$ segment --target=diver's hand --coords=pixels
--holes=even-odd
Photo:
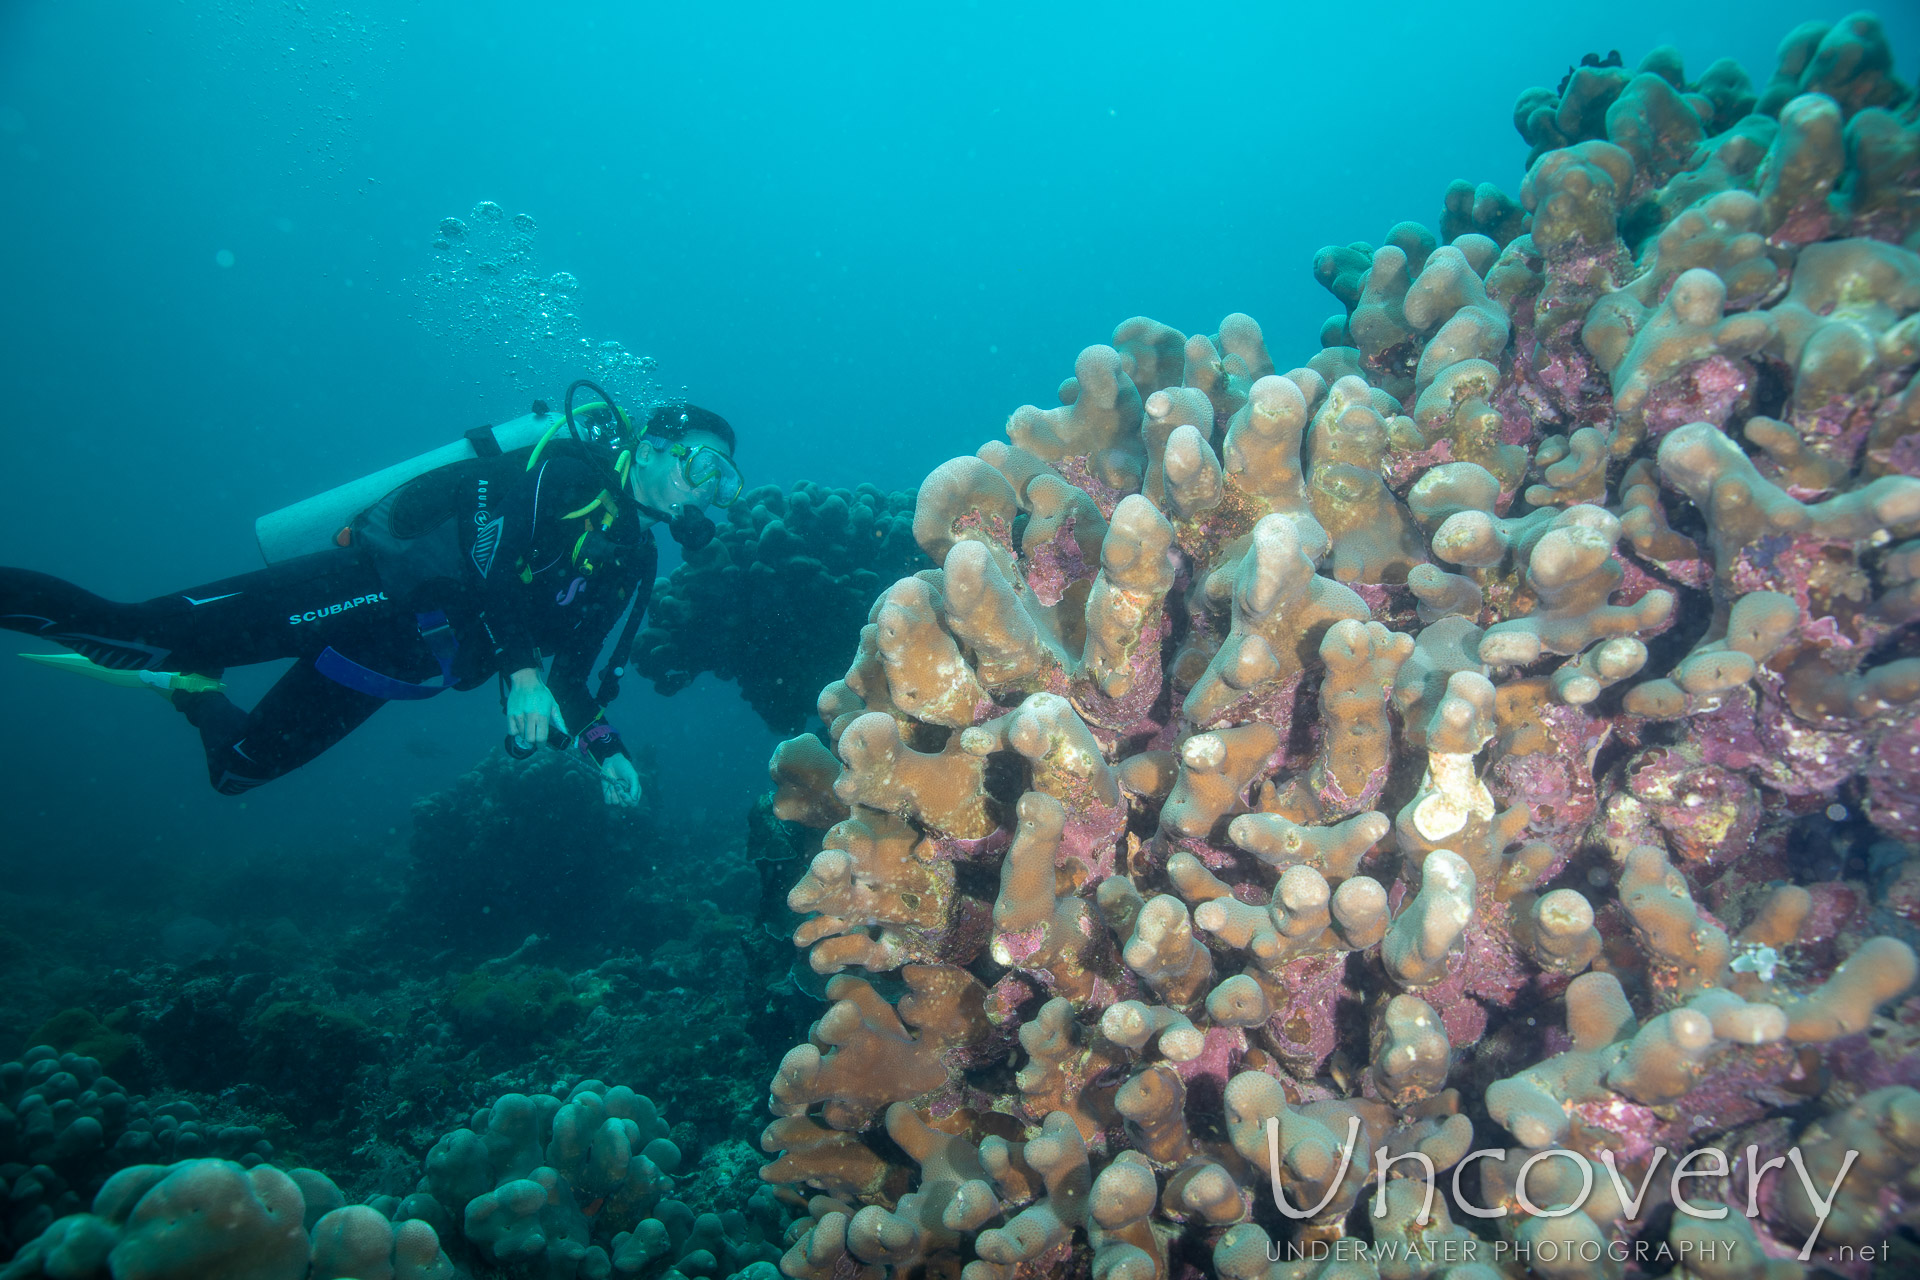
[[[546,743],[551,729],[566,733],[566,727],[560,707],[536,668],[525,668],[511,674],[507,706],[509,732],[529,745],[538,746]]]
[[[631,807],[639,804],[642,791],[640,780],[632,760],[624,754],[614,753],[601,762],[603,796],[607,804],[619,807]]]

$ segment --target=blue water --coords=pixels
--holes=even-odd
[[[1135,313],[1201,332],[1235,309],[1256,316],[1280,365],[1304,361],[1333,302],[1311,280],[1313,250],[1436,217],[1449,179],[1491,180],[1517,194],[1525,150],[1510,125],[1513,99],[1589,51],[1679,45],[1691,74],[1730,54],[1764,85],[1779,38],[1799,21],[1842,17],[1847,4],[1634,2],[1479,10],[1437,5],[641,5],[185,3],[10,0],[0,7],[0,423],[0,561],[64,574],[108,595],[139,598],[254,567],[253,516],[525,408],[529,343],[501,330],[476,342],[457,301],[433,288],[435,227],[486,200],[534,220],[541,271],[573,273],[582,333],[657,361],[657,381],[730,418],[749,482],[911,485],[936,463],[994,436],[1012,407],[1049,398],[1079,349]],[[336,852],[343,868],[404,832],[410,800],[444,786],[498,738],[499,711],[488,693],[387,710],[322,761],[238,803],[211,793],[195,739],[159,702],[85,684],[0,660],[0,875],[17,884],[92,869],[134,883],[184,857]],[[664,784],[726,831],[761,784],[770,734],[728,688],[707,679],[671,701],[631,682],[614,718],[661,753]],[[1895,3],[1880,8],[1895,50],[1920,50],[1920,12]]]

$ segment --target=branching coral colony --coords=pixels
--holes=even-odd
[[[1439,239],[1417,223],[1319,254],[1314,270],[1343,305],[1305,365],[1282,370],[1248,316],[1193,337],[1140,317],[1082,353],[1054,408],[1019,408],[1001,440],[938,467],[919,490],[913,533],[937,565],[881,593],[848,673],[819,697],[829,737],[786,741],[772,760],[781,815],[829,830],[790,901],[831,1005],[774,1078],[765,1177],[813,1196],[782,1268],[796,1278],[929,1274],[1268,1277],[1623,1275],[1646,1244],[1671,1244],[1690,1276],[1785,1276],[1822,1211],[1774,1158],[1797,1147],[1822,1198],[1850,1149],[1861,1153],[1827,1214],[1817,1248],[1875,1246],[1920,1212],[1920,1064],[1905,941],[1920,876],[1900,872],[1920,834],[1920,487],[1920,114],[1871,15],[1793,31],[1761,92],[1729,61],[1689,82],[1671,49],[1522,95],[1515,118],[1534,155],[1518,197],[1460,182],[1447,192]],[[1666,1165],[1631,1206],[1658,1148],[1728,1150],[1688,1199],[1721,1219],[1673,1213]],[[1468,1264],[1448,1173],[1483,1147],[1461,1184],[1487,1246]],[[1374,1253],[1275,1264],[1270,1249],[1355,1238]],[[1420,1156],[1440,1175],[1430,1206]]]

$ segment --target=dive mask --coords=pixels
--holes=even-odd
[[[675,459],[678,478],[683,487],[692,495],[699,495],[711,485],[712,494],[704,499],[704,505],[730,506],[739,498],[743,488],[743,481],[734,463],[721,451],[705,445],[690,446],[679,441],[665,445],[666,452]]]

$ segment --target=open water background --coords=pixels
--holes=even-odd
[[[558,395],[580,338],[655,361],[652,378],[731,419],[749,482],[911,485],[945,457],[977,448],[1021,402],[1048,403],[1078,350],[1135,313],[1208,333],[1233,309],[1256,316],[1279,363],[1304,362],[1333,303],[1311,279],[1311,256],[1323,243],[1378,238],[1403,217],[1435,224],[1449,179],[1493,180],[1517,196],[1525,150],[1510,122],[1514,97],[1591,51],[1679,45],[1691,76],[1728,54],[1764,85],[1778,40],[1800,20],[1841,18],[1847,4],[1632,1],[1477,10],[1435,5],[525,4],[472,0],[361,5],[4,0],[0,29],[0,561],[63,574],[108,595],[137,599],[252,568],[254,516]],[[388,709],[329,756],[239,803],[211,793],[192,733],[160,704],[0,658],[0,875],[7,883],[128,888],[185,860],[337,851],[341,874],[404,831],[410,801],[445,786],[499,738],[501,717],[488,693]],[[763,778],[772,737],[729,687],[707,679],[670,701],[632,680],[615,713],[630,739],[655,744],[676,811],[729,833]],[[579,282],[552,341],[511,276],[565,271]],[[434,242],[448,216],[515,262],[492,286]],[[1920,51],[1920,10],[1892,3],[1879,10],[1908,76]]]

